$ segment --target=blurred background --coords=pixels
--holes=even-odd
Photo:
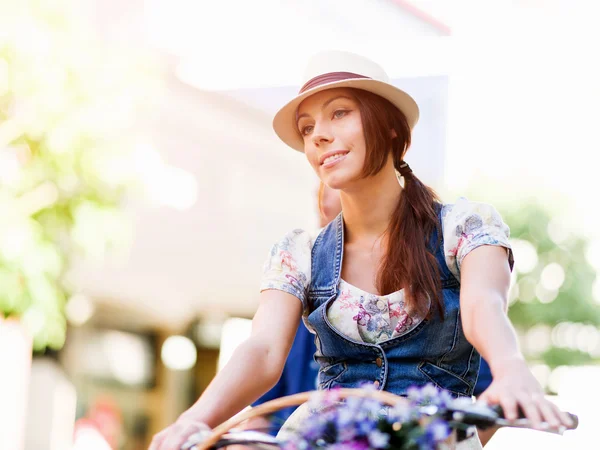
[[[407,159],[417,174],[451,203],[461,196],[494,204],[510,226],[516,264],[510,296],[510,314],[535,375],[560,406],[581,416],[581,428],[562,437],[532,431],[500,430],[486,448],[596,448],[600,373],[600,240],[596,154],[600,149],[600,87],[595,44],[600,39],[597,2],[578,0],[510,0],[493,2],[429,0],[283,0],[199,2],[191,0],[0,0],[0,390],[0,449],[5,450],[135,450],[147,448],[152,435],[171,422],[194,401],[248,331],[257,302],[262,265],[272,244],[290,229],[318,227],[315,198],[318,181],[302,156],[279,143],[270,126],[272,114],[297,91],[306,58],[320,49],[342,49],[366,55],[382,64],[396,83],[416,98],[422,112]]]

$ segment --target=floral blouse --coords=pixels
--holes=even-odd
[[[349,338],[360,342],[379,343],[407,333],[417,326],[424,318],[423,313],[410,309],[405,305],[403,289],[387,295],[377,295],[366,292],[340,279],[338,298],[332,304],[327,313],[329,320],[336,329]],[[499,214],[491,205],[469,201],[461,196],[455,204],[444,205],[442,211],[442,226],[445,260],[450,271],[460,282],[460,270],[461,264],[467,254],[476,248],[485,245],[501,246],[506,248],[511,270],[513,266],[513,258],[509,240],[509,228],[502,220]],[[306,231],[298,229],[289,233],[273,246],[264,267],[261,290],[276,289],[290,293],[301,300],[306,309],[307,292],[310,284],[311,268],[311,252],[313,243],[316,236]]]

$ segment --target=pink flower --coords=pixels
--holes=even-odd
[[[459,239],[455,248],[451,250],[452,256],[456,256],[459,252],[464,243],[467,242],[473,238],[473,234],[468,234],[462,233]]]
[[[358,324],[364,326],[371,320],[372,316],[367,312],[362,304],[360,304],[358,313],[353,318]]]
[[[337,300],[340,304],[340,309],[347,309],[352,308],[357,306],[357,302],[350,301],[352,300],[352,296],[348,290],[345,291],[342,291],[338,299]]]
[[[392,303],[390,306],[390,313],[389,311],[390,318],[394,318],[402,316],[401,315],[404,311],[399,304],[395,303]]]
[[[290,283],[291,284],[296,287],[300,287],[300,283],[296,278],[289,274],[285,274],[285,277]]]
[[[282,266],[286,266],[292,271],[296,271],[297,267],[291,253],[282,250],[280,253]]]
[[[400,314],[400,318],[394,330],[397,334],[398,333],[411,326],[413,322],[413,319],[405,312],[407,311],[402,311]]]

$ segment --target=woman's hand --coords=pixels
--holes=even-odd
[[[286,292],[271,289],[263,291],[260,295],[259,306],[252,323],[252,334],[248,339],[239,345],[227,364],[215,377],[203,392],[199,400],[172,425],[159,433],[154,437],[149,450],[178,450],[192,434],[201,432],[200,437],[206,437],[210,430],[209,426],[216,426],[223,423],[249,405],[274,386],[280,377],[302,315],[302,303],[294,296]]]
[[[180,450],[185,443],[189,440],[195,444],[200,443],[208,437],[211,433],[211,429],[205,424],[201,422],[185,416],[181,416],[176,422],[155,435],[150,445],[149,450]]]
[[[573,425],[572,421],[568,415],[560,410],[555,404],[547,400],[540,385],[531,372],[523,359],[518,358],[513,360],[504,362],[502,366],[493,368],[493,381],[489,387],[478,399],[491,405],[498,404],[503,408],[505,419],[512,421],[518,419],[518,408],[520,407],[525,415],[531,422],[532,428],[543,429],[542,422],[546,422],[552,429],[559,429],[563,427],[569,427]]]
[[[264,432],[267,430],[271,429],[272,425],[271,421],[267,418],[263,416],[258,416],[249,419],[240,424],[235,428],[238,430],[256,430]],[[225,450],[251,450],[254,448],[252,446],[238,445],[233,445],[231,446],[227,446]]]

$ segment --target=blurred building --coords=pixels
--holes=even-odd
[[[572,251],[565,247],[571,232],[584,230],[598,237],[598,214],[593,186],[596,165],[586,163],[598,145],[598,69],[593,56],[598,32],[593,2],[537,1],[494,2],[422,0],[286,0],[199,2],[191,0],[80,0],[60,12],[59,2],[0,2],[0,20],[8,4],[15,9],[40,8],[57,23],[76,16],[78,26],[93,29],[111,49],[129,48],[148,59],[147,71],[161,78],[147,108],[128,131],[134,154],[126,165],[104,167],[117,178],[132,175],[141,180],[140,192],[131,192],[124,206],[132,220],[132,229],[122,229],[93,210],[82,233],[93,244],[101,232],[131,245],[108,254],[100,243],[95,259],[75,261],[66,282],[75,293],[65,306],[70,327],[64,350],[34,357],[29,393],[24,388],[29,372],[29,351],[18,348],[12,336],[0,343],[2,357],[14,357],[13,371],[1,371],[8,393],[0,404],[1,450],[21,440],[22,404],[28,394],[26,448],[55,450],[74,436],[76,449],[146,448],[151,435],[169,423],[198,396],[248,329],[248,320],[256,309],[262,264],[273,242],[291,229],[317,227],[314,197],[317,181],[302,155],[284,147],[271,130],[271,114],[296,91],[306,57],[321,49],[343,49],[363,54],[383,64],[396,84],[415,96],[422,113],[407,159],[420,178],[437,189],[448,183],[461,191],[479,178],[474,195],[496,188],[503,203],[520,204],[525,192],[555,208],[552,221],[526,206],[533,219],[516,209],[517,225],[516,272],[523,278],[513,285],[510,299],[522,322],[524,351],[537,357],[554,345],[556,362],[568,352],[579,352],[586,364],[600,355],[600,335],[589,285],[600,303],[600,279],[576,259],[588,259],[596,271],[600,268],[600,240]],[[596,371],[543,363],[532,367],[538,377],[557,394],[564,407],[586,415],[585,438],[591,437]],[[61,82],[60,57],[39,63],[37,56],[45,54],[42,31],[24,28],[32,71],[39,68],[50,87]],[[29,147],[4,149],[0,143],[0,183],[19,177],[20,166],[33,155]],[[126,59],[105,67],[93,58],[95,49],[85,48],[82,64],[107,86],[130,66]],[[57,201],[59,190],[49,184],[23,200],[33,212]],[[130,100],[126,94],[111,116],[101,115],[95,126],[109,129],[127,115]],[[31,240],[18,227],[2,237],[15,248]],[[4,59],[0,58],[0,93],[12,87]],[[69,125],[54,133],[54,151],[67,144]],[[35,101],[50,110],[65,98],[33,95]],[[497,440],[499,448],[539,437],[531,431],[515,439]],[[0,141],[16,131],[0,128]],[[452,18],[453,32],[439,17]],[[577,288],[573,302],[564,291]],[[585,448],[572,441],[561,448]],[[558,318],[548,320],[551,303]],[[546,446],[559,449],[558,439]]]
[[[77,261],[69,275],[69,282],[81,291],[67,306],[71,328],[59,359],[77,391],[78,435],[83,442],[95,434],[86,432],[95,422],[89,417],[99,399],[112,399],[123,427],[117,441],[122,448],[145,448],[151,435],[169,423],[198,396],[217,370],[223,323],[230,317],[250,318],[256,308],[262,264],[273,242],[292,228],[315,228],[317,221],[313,195],[318,182],[302,155],[282,145],[271,130],[271,114],[297,91],[302,69],[307,57],[318,50],[336,48],[364,54],[382,63],[396,83],[415,97],[421,108],[421,116],[407,160],[423,180],[435,187],[442,186],[446,148],[449,27],[406,1],[264,1],[259,4],[237,1],[202,3],[180,0],[167,3],[155,0],[103,1],[88,0],[79,4],[79,14],[88,19],[107,42],[134,47],[154,57],[165,81],[156,99],[156,108],[139,117],[132,132],[141,146],[134,170],[139,171],[146,183],[146,202],[132,198],[128,206],[133,223],[131,247],[100,260]],[[173,334],[190,338],[167,341]]]

